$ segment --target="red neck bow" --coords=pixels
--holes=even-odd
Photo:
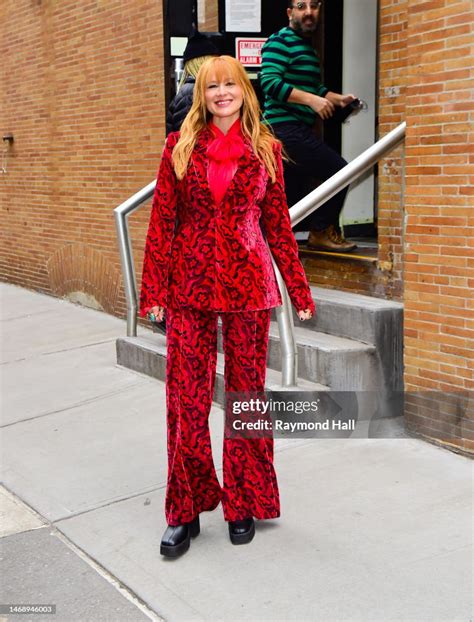
[[[212,193],[217,204],[221,202],[238,167],[238,161],[245,152],[245,145],[240,127],[240,119],[236,119],[226,135],[215,125],[212,122],[208,125],[216,138],[208,145],[207,154],[209,158],[208,179]]]
[[[218,162],[222,162],[230,160],[237,160],[244,154],[245,146],[241,131],[240,119],[238,117],[225,135],[214,123],[210,122],[209,126],[215,137],[213,141],[209,144],[207,151],[209,158]]]

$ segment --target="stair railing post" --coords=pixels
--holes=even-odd
[[[127,336],[134,337],[137,335],[137,323],[138,301],[136,277],[133,256],[133,252],[130,239],[128,218],[130,214],[137,210],[140,206],[152,196],[156,185],[156,180],[154,180],[120,205],[114,209],[114,215],[123,277],[124,289],[127,305]]]
[[[137,334],[137,313],[138,309],[137,301],[136,278],[133,260],[133,253],[130,240],[128,222],[128,215],[120,212],[115,212],[115,220],[122,270],[127,307],[127,337],[135,337]]]
[[[282,301],[282,306],[275,308],[280,337],[282,377],[281,378],[281,384],[283,388],[297,387],[297,353],[293,318],[291,308],[291,303],[286,286],[279,270],[272,257],[274,269],[281,295]]]

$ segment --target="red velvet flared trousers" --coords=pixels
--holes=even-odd
[[[174,525],[190,522],[201,512],[212,510],[222,501],[225,521],[232,521],[253,517],[260,519],[277,518],[280,514],[279,492],[273,462],[273,438],[224,438],[223,455],[223,487],[218,481],[213,460],[208,422],[214,388],[217,352],[217,320],[221,316],[225,364],[225,388],[227,392],[264,391],[270,310],[221,313],[184,308],[167,311],[167,412],[168,438],[168,477],[165,509],[167,524]]]

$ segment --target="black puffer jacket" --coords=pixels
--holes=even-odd
[[[191,107],[193,98],[193,94],[195,83],[195,79],[191,77],[188,77],[183,84],[170,104],[167,115],[166,128],[167,126],[167,135],[171,132],[180,130],[180,128],[185,118]]]

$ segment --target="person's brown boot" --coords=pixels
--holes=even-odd
[[[348,242],[341,231],[338,231],[334,225],[331,225],[328,229],[328,234],[330,238],[338,244],[343,245],[343,250],[347,251],[356,249],[357,247],[355,243]]]
[[[321,231],[310,231],[307,243],[307,247],[311,249],[333,252],[338,252],[345,251],[346,249],[345,245],[338,242],[335,236],[330,236],[330,229],[326,229]],[[349,244],[348,249],[352,246]]]

